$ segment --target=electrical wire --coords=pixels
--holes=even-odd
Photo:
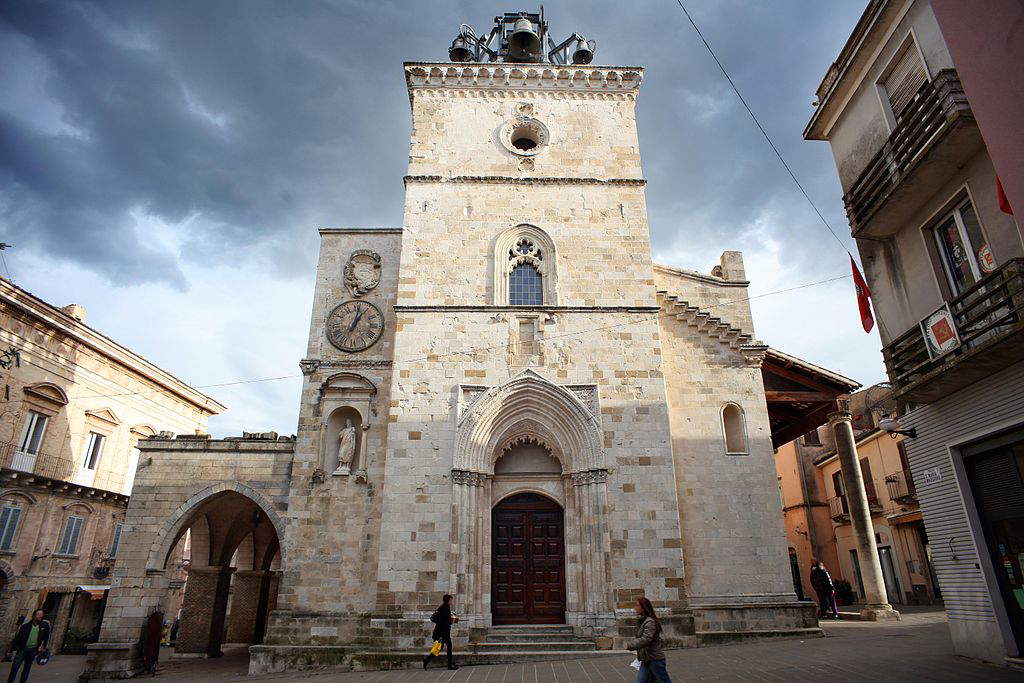
[[[750,107],[726,69],[683,4],[681,0],[675,0],[679,6],[719,68],[740,101],[793,181],[828,231],[836,240],[844,251],[849,254],[848,248],[835,232],[809,195],[759,120]]]
[[[599,331],[638,324],[670,317],[676,317],[676,313],[652,315],[651,316],[549,336],[536,340],[541,343],[546,343],[563,338],[588,334]],[[830,283],[852,277],[852,275],[842,275],[823,280],[772,291],[740,299],[727,301],[702,307],[701,310],[709,310],[766,297]],[[434,361],[441,358],[470,355],[481,352],[508,349],[507,343],[470,348],[463,350],[429,354],[425,356],[393,361],[393,366],[409,363],[425,361]],[[193,389],[205,389],[299,378],[301,374],[289,375],[241,380],[202,385],[188,385]],[[85,396],[81,398],[104,398],[139,395],[146,392],[137,391],[111,394],[98,394]],[[147,390],[147,392],[161,391],[158,389]]]

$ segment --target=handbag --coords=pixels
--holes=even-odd
[[[45,665],[49,662],[50,658],[50,653],[48,649],[40,649],[36,657],[36,663],[41,666]]]
[[[430,652],[431,656],[438,656],[441,650],[442,646],[442,642],[438,640],[434,640]]]

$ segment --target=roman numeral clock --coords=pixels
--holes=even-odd
[[[328,316],[326,324],[326,333],[329,341],[340,350],[348,352],[358,352],[367,349],[381,338],[384,326],[384,319],[381,310],[374,304],[359,300],[351,300],[343,303],[335,307]]]

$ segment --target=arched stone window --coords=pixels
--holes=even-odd
[[[722,423],[727,455],[745,455],[749,454],[744,414],[742,409],[737,403],[727,403],[722,409]]]
[[[494,288],[496,305],[523,305],[527,306],[556,305],[556,264],[554,243],[544,231],[532,225],[522,224],[507,231],[498,237],[495,246]]]

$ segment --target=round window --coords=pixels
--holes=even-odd
[[[532,156],[538,153],[549,141],[549,134],[547,128],[538,120],[528,117],[518,117],[503,126],[500,136],[502,143],[510,152],[522,156]]]

